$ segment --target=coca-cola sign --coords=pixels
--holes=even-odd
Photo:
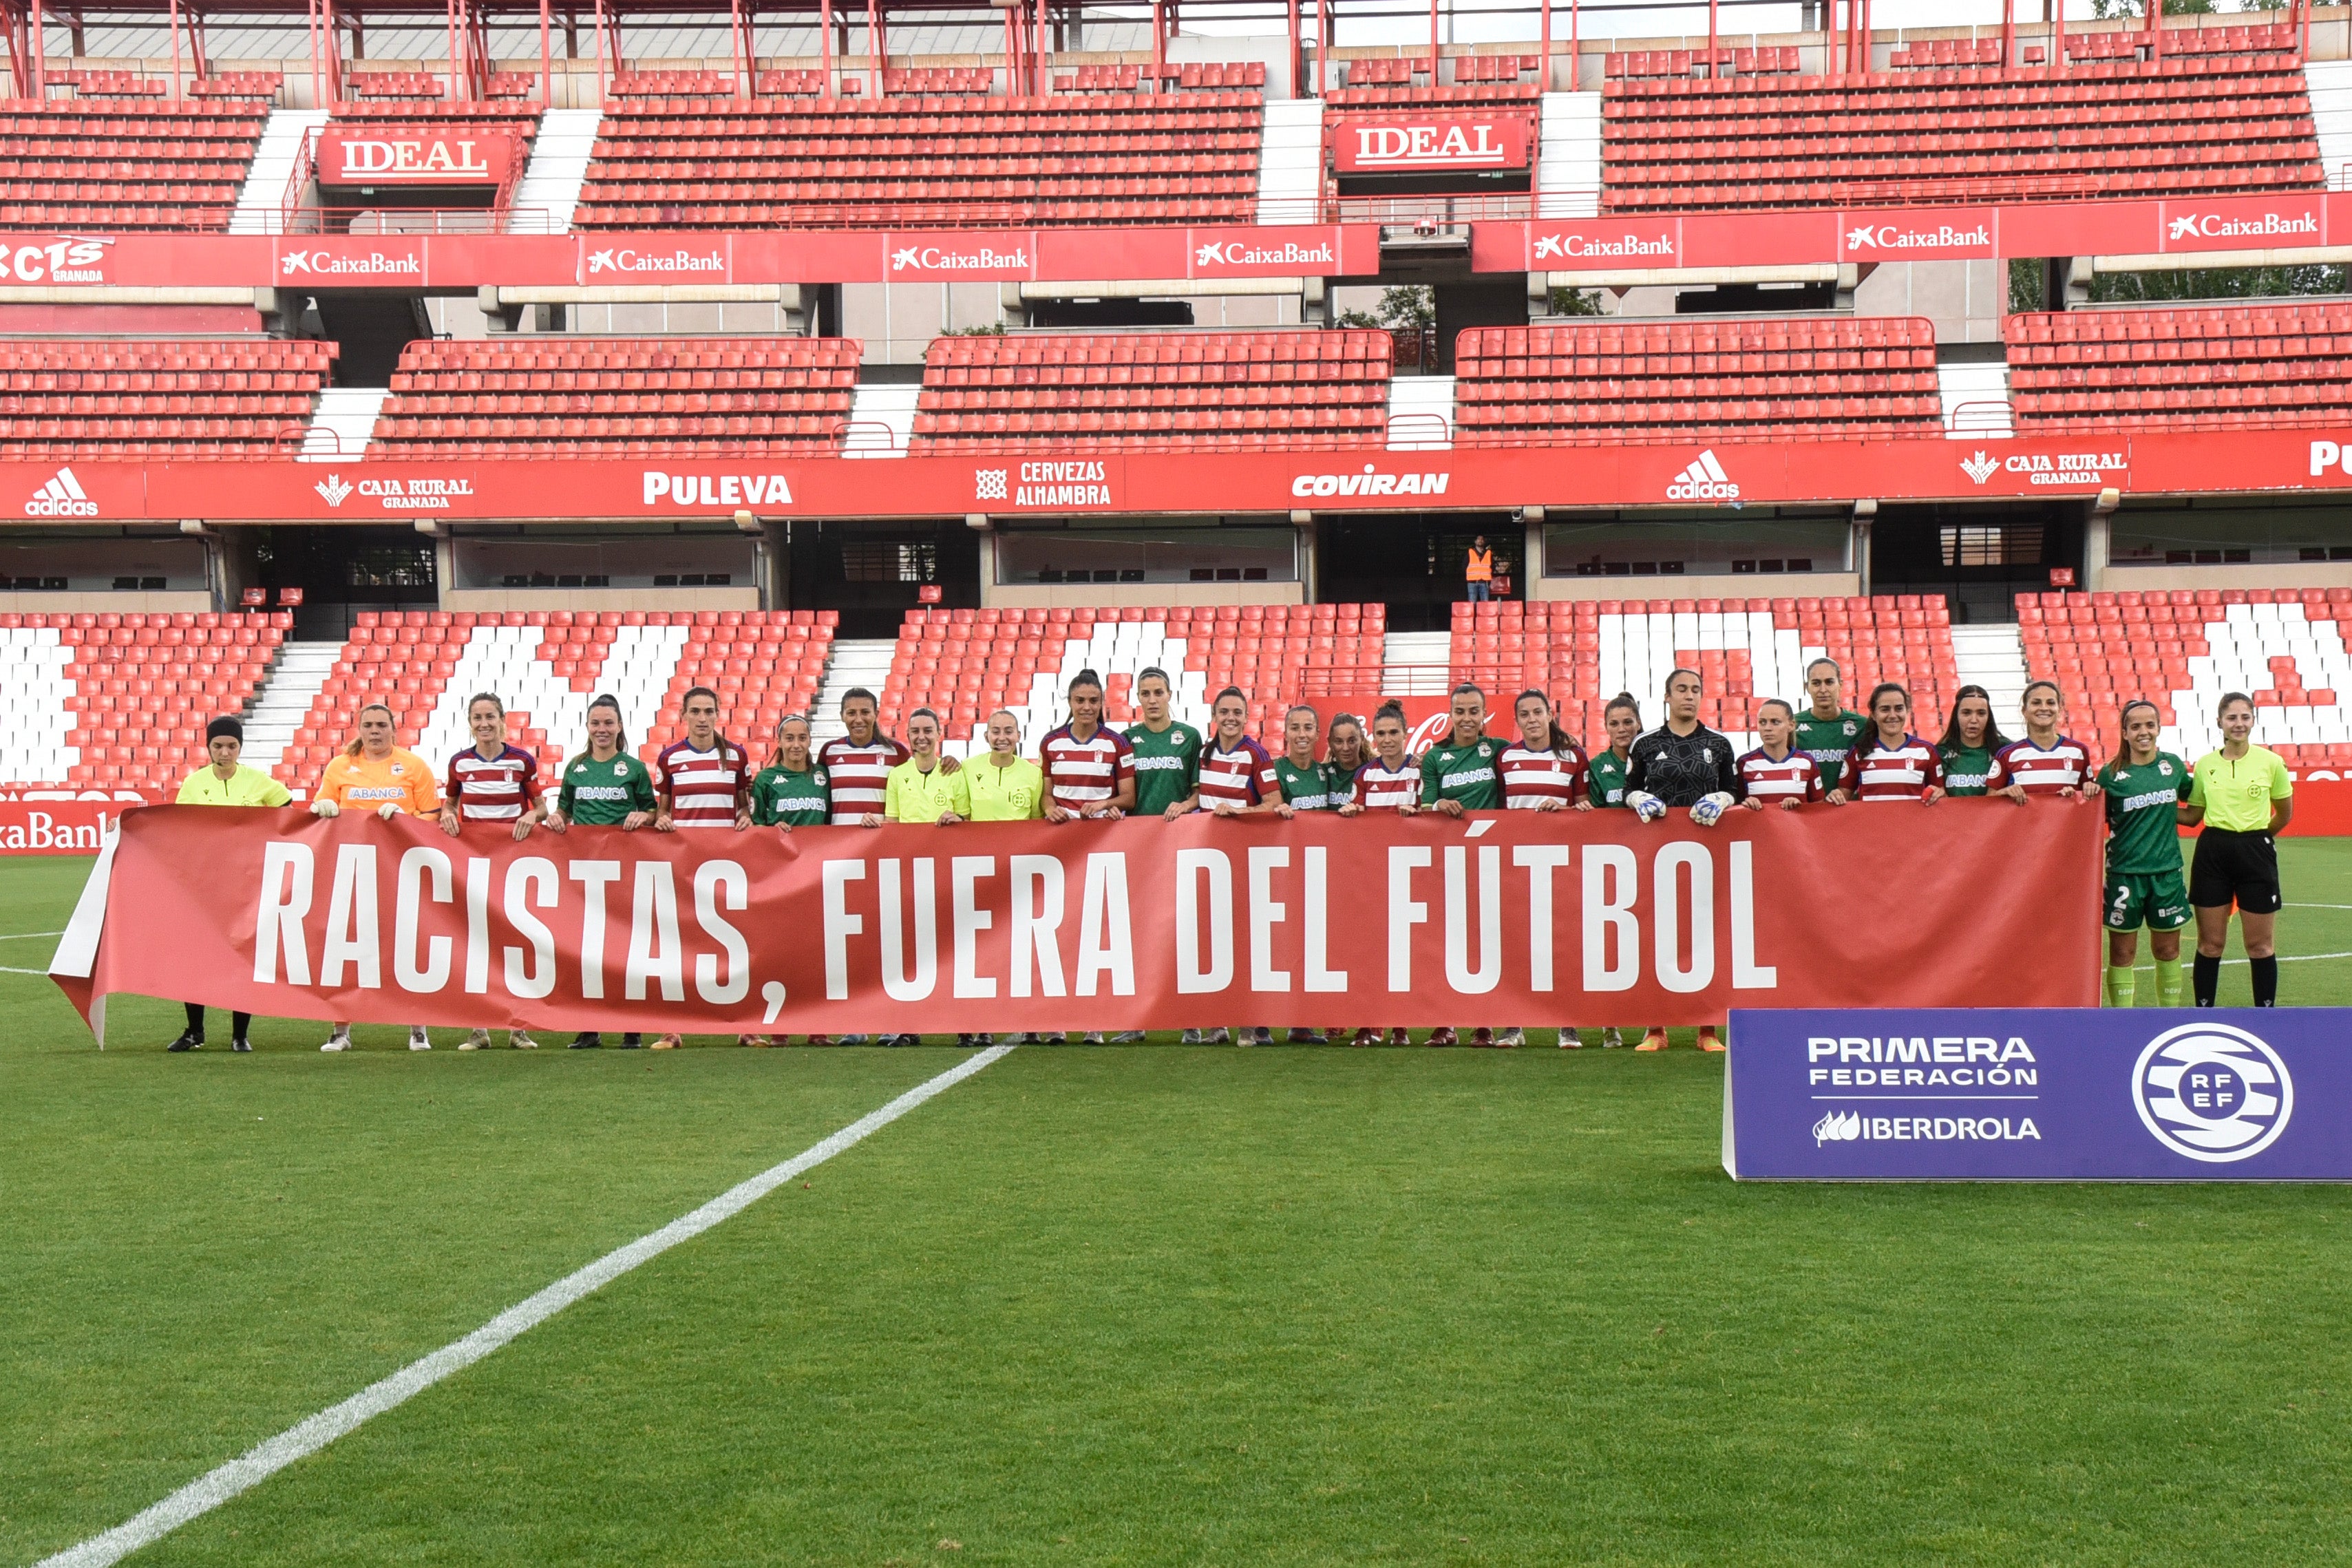
[[[1526,169],[1529,162],[1529,126],[1523,119],[1417,119],[1387,121],[1353,119],[1341,121],[1334,132],[1335,167],[1342,173]]]
[[[514,158],[513,140],[504,134],[477,131],[360,130],[330,127],[320,133],[316,160],[319,181],[324,185],[499,185],[504,183]]]

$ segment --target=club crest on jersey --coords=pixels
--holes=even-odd
[[[2158,770],[2162,776],[2170,777],[2173,773],[2173,769],[2169,762],[2159,762]]]
[[[613,766],[613,773],[615,777],[625,777],[626,771],[625,763],[616,761]]]
[[[828,783],[827,773],[822,769],[813,771],[813,783],[817,785],[824,786]]]

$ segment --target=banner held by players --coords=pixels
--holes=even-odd
[[[447,836],[423,821],[160,807],[130,813],[102,869],[104,924],[87,975],[58,974],[86,1016],[106,994],[127,991],[279,1016],[560,1029],[929,1033],[1259,1024],[1276,1027],[1532,1022],[1563,1016],[1680,1025],[1721,1019],[1731,1006],[2083,1005],[2095,1001],[2099,814],[2065,805],[1953,801],[1790,814],[1731,812],[1715,830],[1613,813],[1517,813],[1471,817],[1237,819],[770,830]]]

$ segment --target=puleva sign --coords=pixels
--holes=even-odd
[[[1734,1010],[1723,1128],[1723,1163],[1735,1178],[1795,1180],[2352,1180],[2352,1058],[2341,1049],[2346,1010],[1990,1009],[1876,1011]]]

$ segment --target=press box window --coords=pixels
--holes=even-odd
[[[455,584],[459,589],[620,589],[727,586],[755,581],[753,545],[730,528],[726,532],[684,533],[667,531],[601,534],[461,534],[451,542]]]
[[[1634,519],[1631,514],[1617,521],[1548,524],[1543,531],[1543,570],[1546,577],[1629,578],[1738,575],[1771,576],[1846,570],[1850,525],[1843,519],[1769,518],[1735,523],[1695,522],[1663,517]]]
[[[2352,561],[2352,508],[2327,504],[2300,506],[2289,503],[2252,506],[2238,500],[2210,502],[2190,500],[2124,507],[2110,521],[2108,564],[2114,567],[2305,563]]]
[[[995,536],[995,581],[1001,584],[1285,583],[1298,581],[1298,535],[1290,527],[1214,527],[1007,531]]]

